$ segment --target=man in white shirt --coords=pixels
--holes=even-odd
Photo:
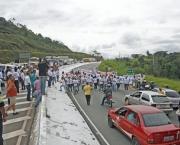
[[[60,87],[60,91],[62,91],[62,87],[64,87],[65,93],[67,93],[65,80],[63,76],[60,81],[61,84],[62,82],[62,85]]]
[[[12,74],[13,75],[15,79],[14,83],[16,87],[17,91],[18,94],[19,92],[19,73],[17,72],[17,68],[15,66],[14,71]]]
[[[49,81],[48,79],[48,87],[51,87],[52,76],[52,72],[50,67],[48,70]]]
[[[20,73],[21,79],[21,84],[22,90],[25,90],[25,83],[24,85],[25,76],[23,70],[21,70],[21,75]]]
[[[29,72],[25,73],[27,74],[25,77],[25,83],[24,81],[27,91],[27,101],[31,101],[30,97],[31,93],[31,86],[30,77],[30,73]]]

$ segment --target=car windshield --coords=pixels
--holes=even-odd
[[[180,96],[177,92],[173,91],[168,91],[170,92],[166,91],[166,96],[169,97],[176,98],[180,98]]]
[[[142,115],[144,120],[144,123],[146,127],[158,126],[171,124],[171,122],[165,114],[166,113],[161,112],[159,113],[145,114]]]
[[[165,97],[167,96],[162,96],[158,95],[160,96],[156,95],[151,97],[153,98],[152,99],[154,103],[159,103],[170,102],[168,98]]]

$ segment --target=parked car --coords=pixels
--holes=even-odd
[[[151,106],[139,105],[132,105],[128,106],[124,106],[120,108],[108,110],[108,124],[111,128],[115,126],[116,127],[132,140],[132,145],[179,145],[180,141],[180,129],[177,125],[172,124],[168,117],[165,115],[163,111]]]
[[[173,108],[177,108],[179,106],[180,98],[180,94],[176,91],[171,89],[163,88],[162,89],[165,93],[166,97],[172,102],[172,106]],[[158,88],[154,88],[152,91],[158,92]]]
[[[172,104],[172,102],[165,96],[156,92],[150,91],[136,91],[136,92],[130,95],[126,95],[124,98],[127,105],[132,104],[138,104],[152,106],[162,110],[163,111],[168,115],[169,114],[173,111]]]

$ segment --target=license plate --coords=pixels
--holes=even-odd
[[[164,141],[167,141],[174,140],[174,136],[166,136],[168,137],[164,137]]]
[[[161,104],[160,107],[162,108],[166,108],[166,105],[165,104]]]

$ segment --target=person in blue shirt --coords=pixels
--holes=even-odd
[[[36,70],[33,70],[32,74],[30,76],[31,85],[32,89],[32,95],[35,91],[34,86],[34,83],[36,79],[36,75],[34,74],[36,74]]]

